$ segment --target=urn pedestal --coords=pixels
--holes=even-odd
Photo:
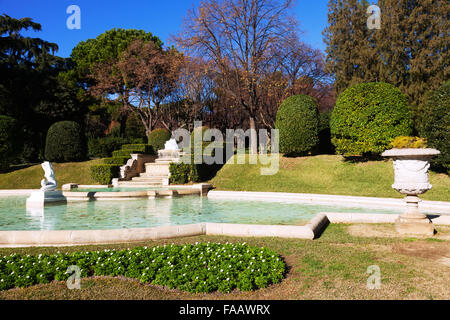
[[[393,158],[394,176],[395,174],[393,188],[399,192],[406,195],[405,199],[406,207],[405,211],[399,216],[395,223],[396,231],[401,234],[422,235],[432,236],[435,232],[434,226],[427,216],[419,211],[419,202],[421,201],[418,195],[424,193],[433,187],[429,182],[428,176],[429,162],[433,156],[440,154],[438,150],[426,148],[422,149],[407,148],[405,149],[393,149],[385,151],[381,156]]]

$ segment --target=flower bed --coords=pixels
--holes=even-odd
[[[175,288],[190,292],[210,292],[214,291],[229,292],[236,288],[242,291],[247,291],[265,287],[281,281],[286,270],[285,263],[275,252],[269,249],[249,246],[245,244],[195,243],[197,244],[159,246],[155,247],[138,247],[126,250],[107,250],[101,251],[47,254],[37,256],[13,254],[6,256],[0,256],[0,291],[15,287],[25,287],[40,283],[48,283],[53,280],[68,280],[67,268],[74,264],[80,268],[82,277],[95,276],[123,276],[137,279],[144,283],[148,283]]]

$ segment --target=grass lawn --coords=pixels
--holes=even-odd
[[[228,161],[211,181],[218,190],[252,191],[308,193],[365,196],[399,198],[404,197],[391,188],[394,178],[392,160],[363,162],[355,163],[344,161],[343,157],[336,155],[320,155],[316,156],[290,158],[286,157],[280,157],[279,170],[275,175],[260,175],[260,169],[269,165],[251,164],[230,164],[233,158]],[[450,201],[450,180],[448,175],[429,172],[430,181],[433,186],[432,190],[420,196],[423,200]]]
[[[64,281],[54,281],[49,284],[0,291],[0,299],[232,299],[417,299],[450,299],[450,260],[450,227],[437,227],[441,239],[424,239],[395,237],[394,225],[354,225],[336,224],[328,227],[319,239],[313,241],[309,240],[272,238],[249,238],[205,236],[143,242],[139,243],[59,248],[28,248],[0,249],[0,254],[8,254],[15,252],[24,254],[55,253],[56,251],[67,252],[79,250],[100,250],[108,248],[130,248],[134,246],[153,246],[173,243],[177,244],[192,243],[197,241],[232,242],[246,242],[250,245],[272,248],[282,256],[288,267],[286,278],[279,284],[251,292],[241,292],[237,289],[227,295],[217,292],[206,294],[193,294],[142,283],[136,280],[108,277],[94,277],[82,279],[80,290],[68,290]],[[367,289],[367,268],[372,265],[379,266],[381,274],[381,289]]]
[[[102,163],[103,159],[90,160],[92,161],[80,162],[56,163],[52,163],[59,189],[65,183],[91,184],[99,184],[90,178],[90,166]],[[40,182],[44,177],[44,172],[40,164],[23,169],[16,170],[8,173],[4,173],[0,174],[0,189],[40,189]]]

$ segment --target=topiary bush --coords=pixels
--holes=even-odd
[[[438,89],[428,94],[427,102],[423,108],[421,119],[419,126],[419,132],[421,136],[427,138],[428,146],[439,150],[442,153],[431,161],[433,169],[443,170],[448,172],[450,168],[450,81],[448,81]]]
[[[148,145],[151,145],[156,154],[159,150],[164,149],[165,142],[171,138],[171,134],[169,130],[161,128],[162,129],[155,129],[149,134],[148,139]]]
[[[52,162],[65,162],[86,160],[87,148],[85,136],[79,124],[72,121],[61,121],[53,124],[49,129],[47,133],[45,149],[45,159]]]
[[[113,178],[118,176],[120,172],[120,166],[115,164],[101,164],[99,165],[94,165],[90,167],[90,175],[93,180],[103,185],[105,185],[110,184]]]
[[[286,265],[282,258],[272,249],[250,246],[244,243],[233,244],[229,243],[196,243],[192,244],[148,247],[137,247],[132,249],[118,250],[84,251],[80,252],[32,255],[23,255],[15,253],[10,255],[0,255],[0,290],[6,290],[16,287],[26,287],[41,283],[49,283],[54,280],[61,281],[67,281],[70,275],[68,267],[74,265],[79,266],[81,273],[81,277],[98,276],[105,276],[133,278],[142,282],[190,292],[208,292],[219,291],[225,293],[230,292],[236,288],[243,292],[267,287],[272,284],[278,283],[283,279],[286,272]]]
[[[363,83],[355,85],[345,90],[338,98],[334,109],[331,116],[330,129],[331,129],[332,141],[336,148],[336,152],[345,156],[364,155],[378,155],[388,148],[391,141],[398,136],[407,136],[411,134],[412,128],[411,112],[406,98],[399,89],[387,83],[378,82],[376,83]]]
[[[19,136],[20,136],[20,129],[17,122],[14,118],[8,116],[0,115],[0,171],[7,170],[11,161],[12,161],[21,153],[22,149]]]
[[[299,155],[304,154],[312,150],[319,143],[318,131],[319,127],[318,112],[318,108],[316,100],[312,97],[300,94],[292,96],[284,100],[279,107],[276,116],[276,128],[279,129],[279,151],[288,155]]]

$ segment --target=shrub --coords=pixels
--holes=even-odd
[[[391,140],[398,136],[406,136],[410,135],[412,128],[412,123],[410,110],[408,106],[407,99],[400,91],[399,89],[389,84],[380,82],[378,83],[364,83],[358,84],[347,89],[338,97],[335,108],[332,113],[330,127],[331,129],[332,141],[336,148],[337,153],[347,156],[354,155],[378,155],[388,148]]]
[[[88,153],[89,157],[94,158],[101,158],[110,157],[115,149],[116,150],[121,149],[122,145],[128,143],[128,140],[122,137],[110,135],[102,138],[95,138],[89,139],[88,144]]]
[[[283,101],[279,107],[276,116],[276,128],[279,129],[279,134],[280,144],[279,146],[280,152],[290,155],[304,154],[313,149],[319,143],[318,132],[319,123],[318,118],[318,109],[316,100],[310,96],[304,95],[294,95]]]
[[[48,283],[54,280],[65,281],[69,278],[68,267],[72,265],[78,266],[81,271],[81,277],[96,276],[105,276],[134,278],[142,282],[190,292],[211,292],[215,291],[230,292],[236,288],[242,291],[254,290],[278,283],[282,280],[286,271],[286,265],[279,255],[271,249],[251,246],[244,244],[195,243],[195,244],[158,246],[151,248],[144,247],[122,250],[82,251],[83,252],[31,255],[12,254],[8,255],[0,255],[0,290],[6,290],[15,287],[25,287],[41,283]]]
[[[124,165],[128,161],[129,157],[111,157],[107,158],[104,158],[103,161],[104,164],[109,164],[120,165],[120,166]]]
[[[132,153],[154,154],[156,154],[154,150],[152,145],[144,144],[126,144],[122,146],[122,150],[128,150],[132,151]]]
[[[115,150],[114,152],[113,150],[112,156],[113,158],[122,157],[126,157],[130,158],[131,153],[134,153],[133,150]]]
[[[85,136],[79,124],[72,121],[61,121],[53,124],[49,129],[47,133],[45,149],[45,159],[52,162],[61,162],[78,161],[86,159],[87,149]]]
[[[186,164],[182,162],[178,163],[170,163],[169,167],[170,175],[170,183],[177,184],[183,184],[187,183],[191,181],[197,181],[198,178],[195,175],[194,166],[190,164]]]
[[[398,148],[400,149],[405,148],[425,148],[427,147],[427,143],[426,139],[421,138],[417,137],[403,136],[398,136],[400,137],[396,137],[390,144],[390,148]]]
[[[434,168],[447,171],[450,169],[450,81],[448,81],[438,89],[428,94],[427,102],[422,111],[421,121],[419,125],[419,132],[421,136],[427,138],[428,146],[439,150],[441,154],[433,159],[431,163]]]
[[[102,164],[98,165],[95,165],[91,166],[90,171],[91,178],[95,181],[101,184],[105,185],[111,183],[112,178],[117,177],[118,177],[120,171],[120,167],[119,165],[109,164]]]
[[[148,139],[148,144],[152,146],[156,154],[160,149],[164,149],[164,146],[165,142],[171,138],[171,134],[169,130],[160,128],[162,129],[155,129],[149,134]]]
[[[0,115],[0,172],[9,168],[9,164],[13,159],[20,154],[21,150],[21,146],[20,139],[18,138],[20,131],[17,121],[15,119],[8,116]]]

